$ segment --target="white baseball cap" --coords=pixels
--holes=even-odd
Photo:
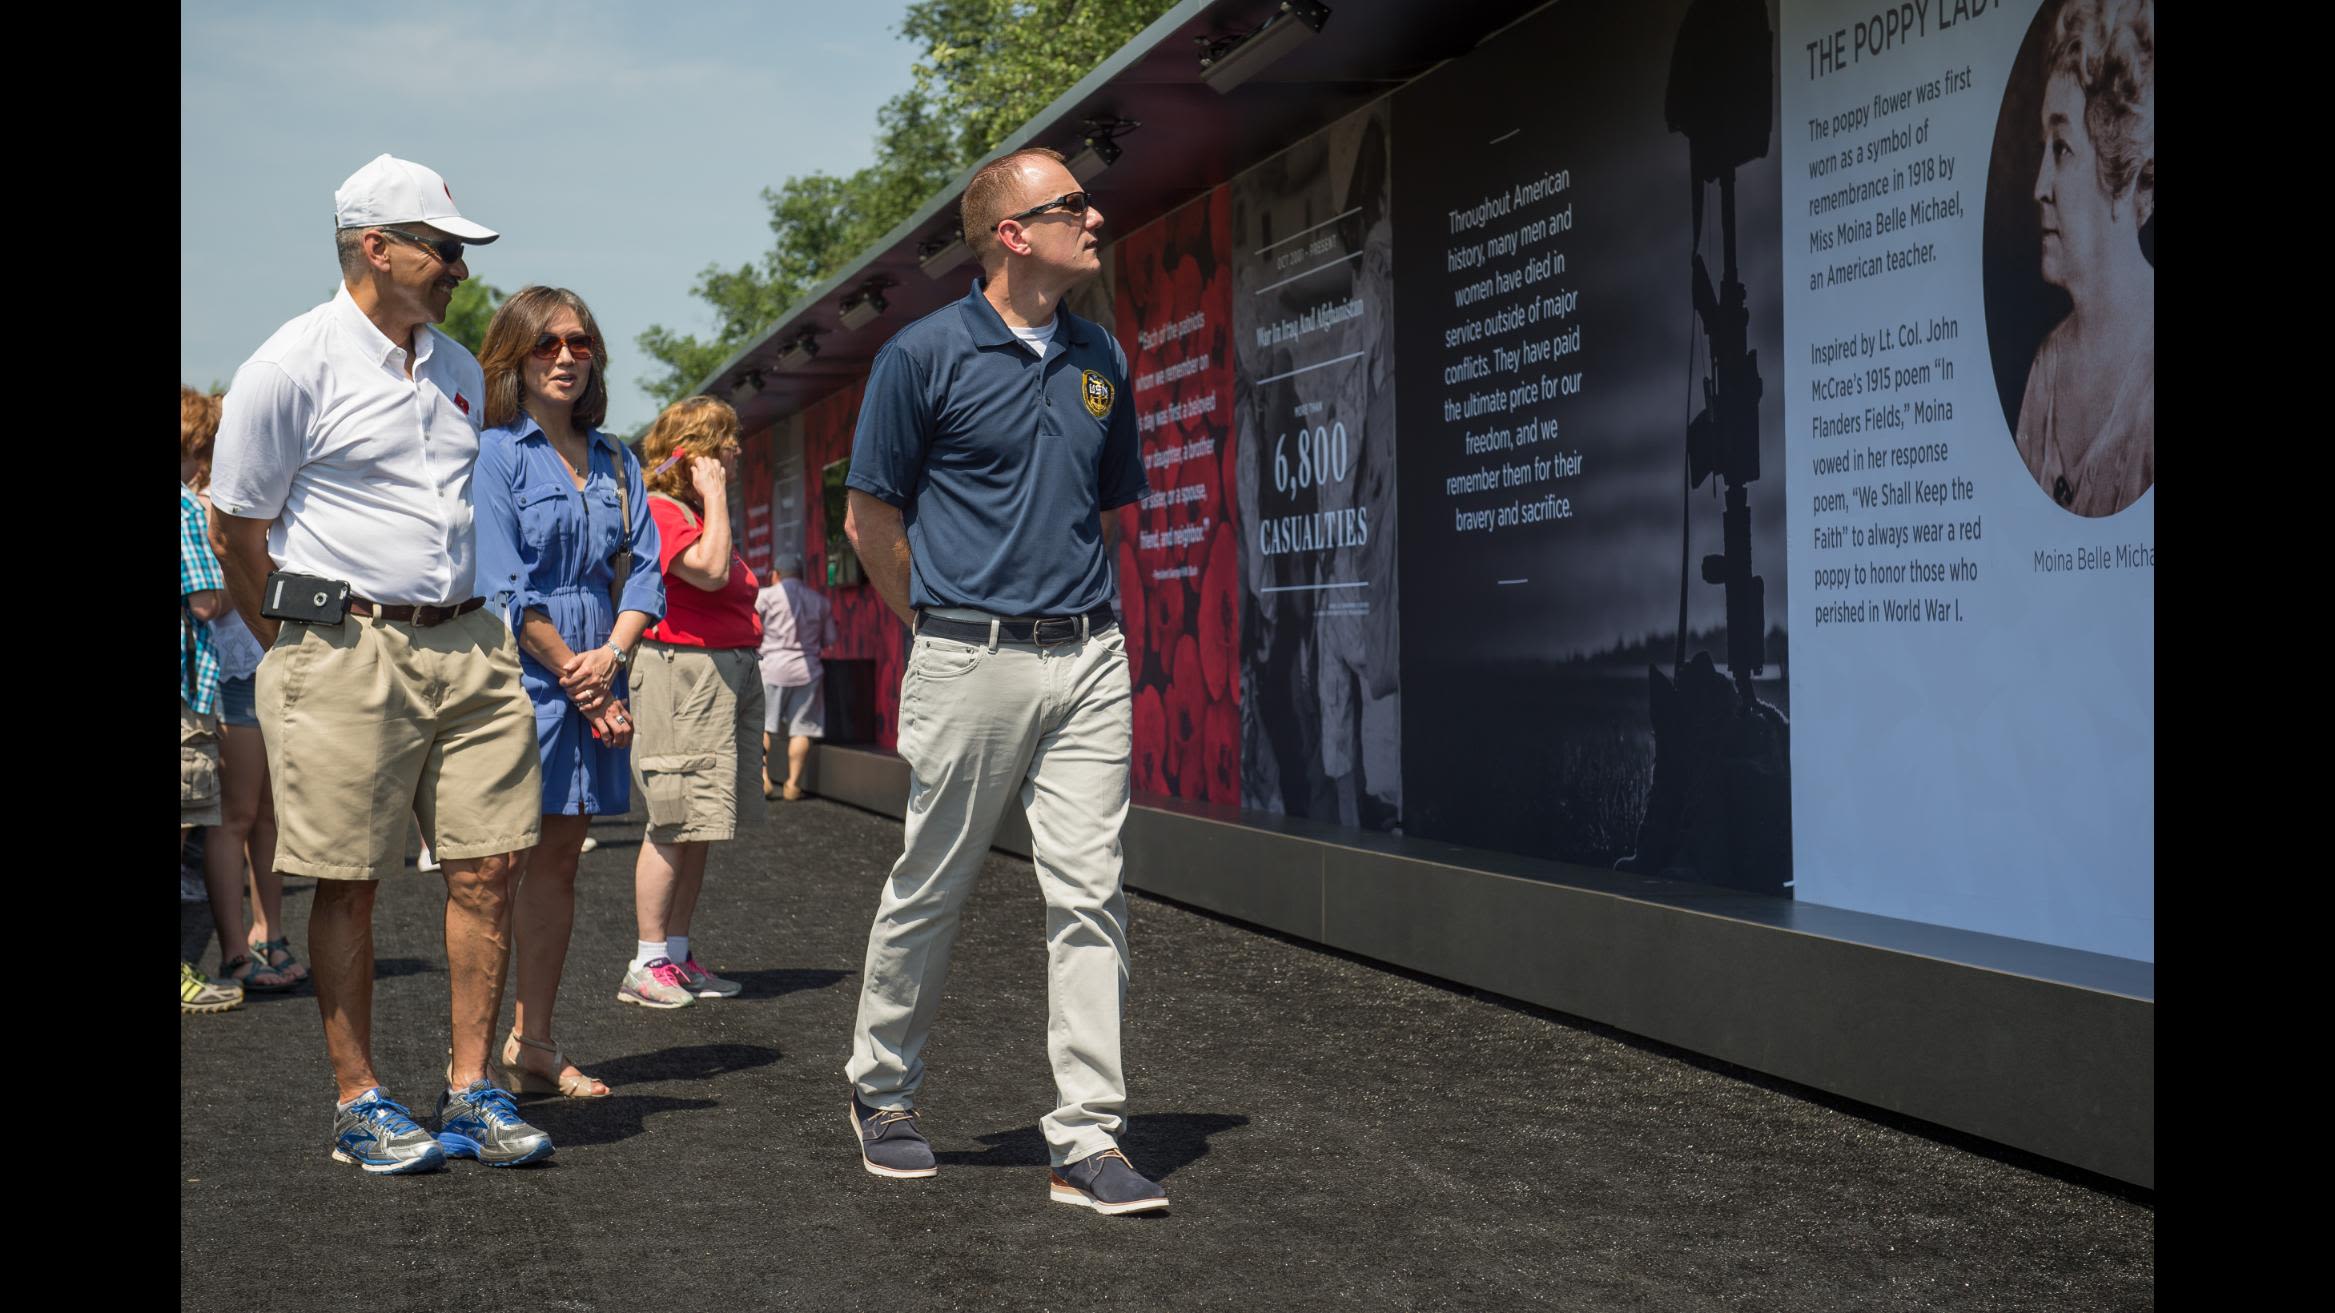
[[[343,229],[423,222],[469,244],[491,244],[500,234],[461,217],[441,175],[422,165],[383,153],[350,176],[335,193],[336,228]]]

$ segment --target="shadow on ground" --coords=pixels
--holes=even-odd
[[[706,1081],[737,1072],[747,1071],[778,1061],[781,1055],[779,1048],[739,1043],[716,1043],[671,1048],[647,1053],[601,1060],[590,1064],[590,1073],[608,1083],[611,1088],[661,1081]]]
[[[1211,1136],[1249,1125],[1249,1118],[1234,1114],[1157,1113],[1132,1117],[1122,1146],[1141,1173],[1159,1181],[1209,1154]],[[1040,1128],[1036,1125],[975,1137],[985,1147],[978,1151],[942,1151],[933,1155],[939,1164],[972,1167],[1013,1167],[1048,1166],[1051,1158]]]
[[[700,1111],[720,1107],[720,1100],[617,1093],[601,1099],[568,1099],[553,1095],[522,1099],[525,1120],[549,1134],[562,1153],[585,1146],[615,1144],[644,1132],[648,1117],[664,1113]],[[613,1077],[607,1077],[612,1087],[617,1083]],[[606,1064],[592,1074],[601,1075]]]
[[[417,975],[445,974],[446,969],[443,963],[416,957],[390,957],[375,959],[375,977],[377,981]]]
[[[831,969],[764,969],[744,971],[722,971],[725,977],[744,986],[740,1001],[749,1002],[770,999],[801,991],[824,990],[857,973]]]

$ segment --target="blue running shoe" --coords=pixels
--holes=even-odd
[[[413,1174],[441,1170],[445,1164],[445,1155],[436,1139],[412,1119],[407,1109],[387,1097],[385,1091],[376,1086],[336,1112],[332,1158],[337,1161],[354,1164],[371,1174]]]
[[[491,1167],[517,1166],[546,1159],[556,1151],[548,1135],[520,1119],[513,1094],[483,1079],[458,1092],[441,1092],[437,1113],[437,1143],[447,1157],[469,1157]]]

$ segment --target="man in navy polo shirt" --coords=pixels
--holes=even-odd
[[[1120,837],[1128,806],[1132,693],[1126,649],[1112,610],[1116,509],[1147,493],[1121,348],[1109,333],[1061,308],[1064,293],[1100,270],[1100,214],[1055,152],[1031,148],[991,162],[972,177],[962,202],[963,229],[986,271],[965,299],[902,329],[875,358],[854,441],[846,530],[879,592],[915,633],[900,700],[899,752],[912,769],[904,853],[892,869],[871,931],[851,1058],[852,1115],[866,1170],[887,1177],[932,1177],[936,1161],[914,1122],[922,1052],[944,982],[960,912],[1006,804],[1018,797],[1027,810],[1035,865],[1048,910],[1048,1049],[1060,1105],[1041,1120],[1053,1166],[1049,1197],[1114,1215],[1166,1207],[1165,1191],[1139,1174],[1117,1146],[1127,1107],[1119,1034],[1128,968]]]

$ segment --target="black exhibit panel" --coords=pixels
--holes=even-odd
[[[1396,545],[1397,388],[1388,103],[1381,99],[1240,176],[1229,185],[1235,278],[1235,375],[1240,447],[1239,510],[1246,533],[1242,615],[1243,803],[1250,808],[1370,830],[1399,830],[1402,820],[1398,555]]]
[[[1393,97],[1399,416],[1406,833],[1474,846],[1789,897],[1792,883],[1785,616],[1775,46],[1765,5],[1579,0],[1547,9]]]

